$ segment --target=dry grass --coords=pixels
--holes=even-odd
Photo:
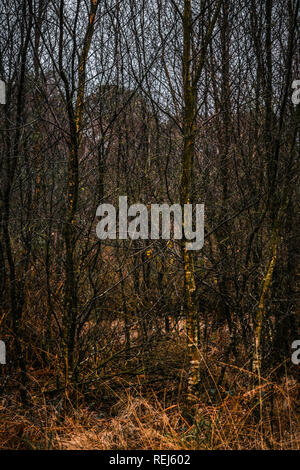
[[[202,390],[194,410],[194,420],[190,422],[185,405],[185,341],[177,337],[169,340],[163,339],[152,346],[140,366],[149,370],[137,376],[122,378],[112,370],[108,371],[112,378],[105,381],[100,376],[81,396],[77,407],[62,419],[62,399],[60,395],[50,399],[45,397],[42,391],[48,388],[52,380],[51,374],[32,374],[35,386],[32,386],[31,405],[25,409],[21,406],[16,389],[9,389],[0,403],[0,449],[77,449],[118,450],[149,449],[157,450],[228,449],[300,449],[299,392],[297,381],[289,372],[279,381],[270,375],[263,379],[261,387],[253,386],[253,379],[247,367],[239,367],[227,364],[222,387],[215,384],[223,366],[221,350],[225,348],[219,336],[212,345],[209,354],[203,355],[201,368]],[[259,408],[260,398],[263,404]],[[119,371],[122,364],[118,362]]]
[[[128,393],[115,403],[112,409],[113,416],[105,416],[86,407],[81,408],[61,422],[56,408],[47,406],[37,406],[22,413],[17,403],[5,403],[0,408],[1,425],[0,430],[0,449],[79,449],[110,450],[153,449],[158,450],[179,449],[300,449],[299,417],[294,397],[297,385],[295,381],[289,380],[282,384],[282,387],[269,384],[265,387],[265,405],[261,419],[256,416],[258,389],[250,390],[242,394],[227,397],[220,403],[213,405],[198,404],[194,423],[189,425],[178,403],[165,408],[155,396],[147,398]]]

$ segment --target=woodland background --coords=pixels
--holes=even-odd
[[[296,303],[299,292],[299,138],[300,106],[292,103],[292,83],[299,76],[299,0],[274,1],[176,0],[58,0],[0,0],[0,78],[6,82],[6,105],[0,105],[0,307],[0,338],[7,346],[7,365],[0,365],[0,448],[191,449],[299,449],[299,367],[291,363],[291,343],[299,337],[299,311]],[[128,195],[128,203],[205,203],[205,245],[201,251],[186,252],[184,242],[161,240],[97,240],[95,211],[101,202],[116,204],[120,195]]]

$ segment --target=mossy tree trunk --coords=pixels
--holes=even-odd
[[[197,90],[206,55],[207,49],[212,37],[213,30],[221,8],[222,0],[218,1],[213,15],[205,35],[204,35],[201,46],[199,59],[196,62],[192,56],[192,46],[193,20],[191,0],[184,0],[184,10],[182,18],[183,26],[183,53],[182,57],[183,93],[184,106],[183,113],[183,148],[181,168],[180,202],[182,207],[186,204],[190,204],[192,195],[192,186],[193,164],[195,152],[196,125],[197,109]],[[182,251],[184,270],[184,308],[189,356],[188,387],[188,400],[192,404],[197,396],[199,387],[200,377],[198,345],[198,335],[197,306],[194,298],[196,289],[193,252],[188,250],[186,246],[187,241],[183,238],[182,247]]]
[[[71,90],[69,82],[64,72],[62,55],[63,53],[63,33],[64,1],[60,2],[60,27],[59,50],[59,66],[60,74],[64,84],[65,90],[70,133],[67,180],[67,203],[63,230],[65,245],[65,252],[66,256],[65,265],[65,288],[63,326],[62,330],[63,338],[63,346],[65,377],[65,396],[67,401],[70,397],[70,393],[73,383],[73,376],[75,353],[75,346],[76,330],[78,314],[77,270],[76,255],[76,220],[78,204],[79,172],[79,153],[81,141],[84,99],[85,95],[86,67],[88,55],[94,31],[95,19],[98,6],[100,0],[91,0],[90,5],[88,24],[86,28],[82,49],[79,53],[78,75],[76,84],[77,94],[75,104],[72,103],[72,97],[75,90]],[[78,54],[75,46],[73,54]]]

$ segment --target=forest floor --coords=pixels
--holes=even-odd
[[[250,379],[246,360],[244,365],[234,366],[224,363],[221,352],[222,333],[219,332],[202,357],[201,376],[201,390],[195,407],[193,422],[189,419],[186,412],[185,383],[187,359],[184,339],[178,335],[161,336],[160,340],[156,340],[143,356],[142,365],[137,375],[127,373],[128,366],[124,361],[123,370],[119,362],[115,370],[106,371],[105,379],[100,376],[90,383],[88,389],[77,395],[77,405],[62,418],[62,399],[59,395],[49,396],[44,391],[53,372],[32,370],[30,403],[27,407],[21,404],[17,387],[9,386],[0,399],[0,449],[82,449],[117,450],[150,449],[156,450],[175,449],[181,450],[204,449],[300,449],[299,392],[296,378],[287,374],[276,380],[271,375],[264,377],[259,388]],[[217,384],[223,373],[222,385]]]

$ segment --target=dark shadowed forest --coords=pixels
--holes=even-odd
[[[299,414],[300,331],[299,308],[299,250],[300,0],[75,0],[0,0],[0,370],[0,449],[199,450],[300,449]],[[204,204],[204,243],[202,249],[188,249],[187,220],[182,219],[182,238],[175,237],[174,214],[170,212],[170,236],[163,230],[163,214],[158,237],[137,231],[136,237],[121,237],[121,218],[116,217],[116,237],[97,237],[98,206],[109,203],[119,215],[119,196],[127,196],[128,206],[143,204],[149,212],[154,205],[184,206]],[[129,210],[128,223],[135,220]]]

